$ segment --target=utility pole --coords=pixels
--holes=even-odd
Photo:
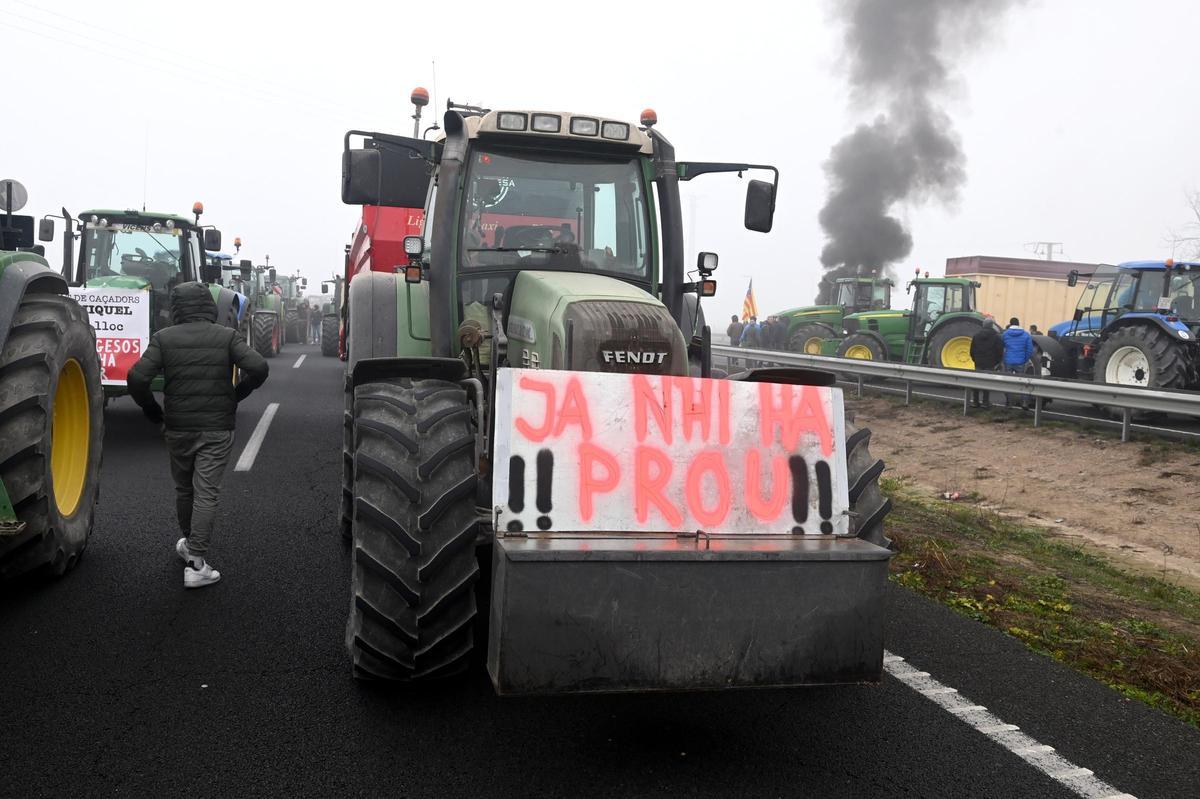
[[[1045,258],[1048,262],[1054,260],[1055,249],[1061,255],[1063,251],[1063,242],[1041,241],[1038,242],[1032,242],[1035,246],[1035,253],[1039,255],[1045,255]]]

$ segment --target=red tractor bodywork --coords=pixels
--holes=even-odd
[[[420,208],[362,206],[362,217],[353,234],[344,269],[343,307],[339,311],[341,318],[339,337],[339,358],[346,360],[347,305],[344,299],[349,297],[349,287],[354,275],[364,271],[394,272],[408,264],[408,258],[404,252],[403,242],[406,236],[418,236],[422,234],[424,210]]]

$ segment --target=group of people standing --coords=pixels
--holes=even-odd
[[[1035,357],[1036,350],[1031,333],[1022,328],[1018,318],[1011,318],[1007,327],[1002,331],[991,315],[986,315],[985,324],[971,337],[970,354],[977,371],[991,372],[1001,370],[1008,374],[1025,374]],[[972,388],[970,406],[977,408],[991,408],[990,391]],[[1031,401],[1028,396],[1022,395],[1019,399],[1020,408],[1028,410]],[[1010,396],[1005,394],[1005,407],[1013,405]],[[1036,326],[1031,329],[1036,333]]]
[[[731,346],[753,349],[785,349],[786,323],[760,322],[755,315],[743,323],[735,313],[726,331]],[[757,362],[747,361],[747,366],[757,366]],[[738,359],[731,359],[731,365],[736,365]]]

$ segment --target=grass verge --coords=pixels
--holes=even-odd
[[[1021,525],[975,505],[928,498],[901,479],[883,478],[883,489],[895,502],[887,527],[896,551],[891,563],[891,580],[937,600],[964,615],[994,626],[1039,652],[1071,666],[1129,697],[1149,704],[1200,728],[1200,594],[1153,576],[1126,571],[1096,553],[1041,529]]]

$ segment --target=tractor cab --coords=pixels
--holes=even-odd
[[[1052,326],[1050,333],[1058,337],[1084,337],[1093,336],[1126,315],[1157,315],[1169,321],[1176,328],[1193,330],[1200,325],[1200,263],[1164,261],[1125,262],[1116,267],[1104,265],[1088,276],[1073,271],[1068,277],[1069,286],[1076,286],[1080,277],[1087,279],[1072,319]]]
[[[885,310],[891,307],[891,289],[893,284],[890,279],[868,278],[844,278],[836,281],[835,303],[844,309],[846,314],[872,310]]]

